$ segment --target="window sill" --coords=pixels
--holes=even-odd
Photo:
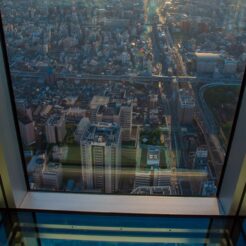
[[[164,197],[142,196],[114,195],[77,194],[41,192],[28,192],[19,208],[23,209],[40,210],[60,211],[77,212],[100,213],[110,213],[133,214],[163,215],[210,215],[212,216],[221,215],[217,198],[179,197]]]

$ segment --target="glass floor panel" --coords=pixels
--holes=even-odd
[[[31,246],[40,245],[45,246],[53,245],[57,246],[64,245],[75,246],[79,245],[98,246],[123,246],[142,245],[146,246],[173,245],[241,245],[246,245],[245,236],[244,232],[237,229],[242,227],[243,220],[239,218],[225,217],[216,217],[162,216],[124,215],[102,214],[55,213],[47,212],[35,212],[11,211],[5,210],[1,213],[2,217],[0,228],[0,245],[22,245]]]

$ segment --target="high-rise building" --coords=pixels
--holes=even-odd
[[[150,108],[156,108],[158,101],[158,95],[156,94],[153,94],[149,95],[149,104]]]
[[[178,101],[178,118],[181,124],[188,124],[192,123],[194,114],[195,107],[195,103],[193,95],[189,92],[190,91],[185,89],[181,89],[179,90]]]
[[[115,123],[120,124],[120,117],[121,107],[115,103],[110,103],[106,105],[103,105],[99,106],[96,115],[96,121],[99,122],[104,122]]]
[[[164,173],[166,172],[159,169],[153,169],[148,171],[137,171],[135,175],[135,179],[134,188],[131,193],[132,194],[137,194],[148,195],[152,194],[161,195],[175,195],[175,191],[176,190],[172,189],[170,177]]]
[[[82,135],[83,137],[84,132],[87,130],[90,125],[90,121],[89,118],[85,117],[83,118],[82,118],[77,126],[76,130],[74,134],[75,141],[79,143],[80,143],[80,139]]]
[[[148,147],[147,154],[147,167],[154,168],[159,168],[160,162],[160,148],[157,146],[153,146],[149,145]]]
[[[80,147],[81,145],[81,154],[82,174],[83,184],[86,190],[90,190],[94,189],[99,190],[106,193],[115,193],[118,189],[120,167],[120,137],[121,133],[118,124],[106,123],[100,122],[102,123],[92,124],[81,138]]]
[[[206,180],[208,181],[204,181],[204,183],[202,185],[201,192],[202,196],[215,196],[217,191],[217,188],[215,182],[211,180]]]
[[[29,178],[30,186],[34,189],[39,189],[42,185],[42,171],[44,167],[45,164],[46,166],[47,159],[45,154],[42,154],[38,155],[33,155],[27,166],[27,171]]]
[[[44,165],[43,167],[42,174],[42,178],[43,186],[49,189],[56,190],[60,189],[61,188],[63,176],[62,171],[62,167],[60,163],[56,163],[50,162],[49,163]]]
[[[220,55],[216,53],[208,53],[196,52],[195,55],[196,56],[197,70],[198,73],[214,73],[215,69],[217,64],[220,59]]]
[[[52,115],[47,121],[45,126],[45,130],[46,138],[47,142],[51,144],[54,143],[60,143],[63,141],[66,134],[65,122],[65,118],[64,116],[56,115]]]
[[[94,96],[91,101],[89,107],[90,105],[90,111],[91,115],[90,118],[91,122],[95,123],[96,121],[96,116],[99,106],[104,106],[102,105],[106,106],[109,102],[109,97],[101,96]]]
[[[28,119],[32,121],[33,120],[32,111],[31,107],[28,104],[27,100],[25,99],[16,99],[16,105],[17,111],[21,116],[22,117],[23,115],[28,118]]]
[[[27,146],[31,145],[32,144],[36,142],[35,137],[34,122],[30,120],[27,116],[22,116],[24,117],[19,118],[19,124],[20,132],[23,144]]]
[[[132,104],[124,104],[110,103],[105,104],[107,105],[103,104],[97,107],[96,115],[96,119],[92,114],[92,121],[94,118],[94,122],[102,122],[115,123],[119,125],[120,125],[122,133],[121,135],[122,139],[123,140],[127,141],[131,139],[132,123],[132,116],[133,108]],[[105,101],[106,103],[106,100],[100,97],[101,101]]]
[[[232,59],[230,60],[225,60],[224,67],[224,68],[223,72],[227,74],[234,74],[236,72],[237,68],[237,61]]]
[[[151,171],[137,171],[135,174],[135,182],[134,187],[137,188],[143,186],[144,186],[148,187],[152,185],[151,178]]]
[[[206,147],[198,147],[196,150],[196,151],[193,163],[193,168],[204,169],[206,169],[208,164],[208,151]]]
[[[121,106],[120,119],[120,123],[122,134],[121,133],[122,140],[126,140],[126,141],[130,139],[131,138],[132,124],[132,116],[133,108],[132,104],[125,104]]]

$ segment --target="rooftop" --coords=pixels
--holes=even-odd
[[[120,107],[115,104],[116,103],[112,103],[110,104],[106,105],[108,106],[102,105],[100,106],[97,112],[98,114],[109,115],[119,115],[120,111]]]
[[[21,122],[21,123],[26,125],[32,123],[32,119],[31,121],[27,115],[19,115],[18,118],[19,122]]]
[[[160,162],[160,148],[155,146],[148,146],[147,159],[147,165],[150,166],[159,166]]]
[[[39,155],[34,155],[30,161],[27,166],[27,169],[28,173],[32,173],[33,172],[38,168],[43,168],[43,166],[44,166],[46,162],[46,158],[45,154],[41,154]]]
[[[179,100],[182,107],[191,108],[195,107],[195,103],[194,98],[189,91],[184,89],[180,89],[179,92]]]
[[[208,152],[207,148],[197,148],[196,153],[196,157],[201,158],[207,158],[208,156]]]
[[[217,60],[220,58],[220,54],[216,53],[206,52],[196,52],[195,55],[197,59],[206,61]]]
[[[91,99],[90,105],[91,109],[96,109],[97,107],[98,106],[103,105],[107,105],[109,102],[109,97],[101,96],[93,96],[92,101]]]
[[[48,173],[58,172],[59,170],[60,168],[61,170],[61,165],[60,163],[50,162],[48,164],[44,166],[43,171],[43,172]]]
[[[101,122],[97,124],[92,124],[84,134],[82,137],[81,142],[88,143],[93,143],[99,145],[109,145],[118,143],[120,135],[120,129],[118,125],[113,123],[107,123]]]
[[[53,126],[58,125],[59,125],[64,121],[64,117],[59,115],[52,115],[47,121],[47,125]]]

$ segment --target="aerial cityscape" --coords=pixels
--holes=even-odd
[[[17,113],[25,160],[25,166],[30,188],[34,190],[88,193],[176,196],[215,196],[217,191],[224,162],[246,62],[246,2],[242,0],[186,0],[59,0],[0,0],[0,4]]]

